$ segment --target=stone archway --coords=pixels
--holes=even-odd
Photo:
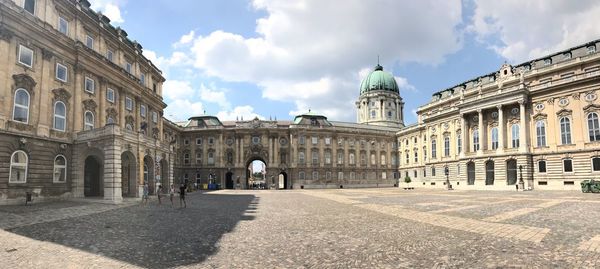
[[[251,168],[252,164],[256,161],[261,161],[264,165],[264,171],[267,171],[267,162],[262,157],[254,156],[256,157],[249,158],[247,162],[245,167],[246,169],[246,177],[245,181],[246,185],[245,185],[247,189],[252,189],[252,183],[255,183],[254,187],[258,186],[256,184],[260,185],[260,183],[265,183],[263,184],[268,185],[266,181],[267,180],[266,178],[266,174],[262,176],[265,176],[262,180],[252,180],[253,172]]]
[[[130,151],[126,151],[121,154],[121,181],[122,197],[135,197],[138,195],[137,176],[137,171],[138,169],[136,163],[136,158],[134,154]]]
[[[104,195],[103,186],[103,170],[102,163],[96,156],[90,155],[85,159],[84,170],[84,197],[101,197]]]
[[[148,184],[149,194],[154,194],[154,188],[155,190],[154,183],[155,185],[154,173],[155,169],[154,168],[154,163],[153,159],[150,155],[146,155],[143,160],[143,180],[144,184]]]
[[[228,189],[234,189],[235,187],[234,181],[233,178],[233,173],[231,172],[227,172],[225,176],[226,181],[225,182],[225,188]]]
[[[278,189],[288,189],[288,176],[286,172],[285,171],[281,171],[278,176]]]
[[[467,184],[470,185],[474,185],[475,181],[475,163],[472,161],[471,161],[467,163]]]

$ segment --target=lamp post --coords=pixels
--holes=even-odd
[[[444,167],[444,171],[446,178],[446,182],[447,190],[451,190],[452,188],[451,184],[450,186],[449,177],[449,169],[447,165]]]
[[[519,165],[519,169],[520,175],[518,184],[519,188],[519,189],[524,190],[524,186],[523,173],[523,165]]]

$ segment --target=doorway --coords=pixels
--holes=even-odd
[[[84,173],[84,197],[102,197],[103,193],[101,171],[101,165],[98,159],[92,156],[88,156],[85,160]]]
[[[233,173],[231,172],[227,172],[225,178],[226,176],[226,181],[225,188],[228,189],[234,189],[235,184],[234,186]]]
[[[280,172],[279,176],[278,177],[278,188],[281,189],[288,189],[288,177],[286,172]]]

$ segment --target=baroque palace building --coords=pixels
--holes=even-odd
[[[153,194],[159,185],[197,182],[202,184],[215,183],[225,188],[248,188],[249,166],[255,159],[266,163],[266,183],[279,189],[298,188],[395,187],[409,177],[413,186],[434,188],[489,189],[514,189],[515,185],[530,189],[578,189],[579,181],[600,176],[600,135],[598,90],[600,83],[600,55],[596,51],[599,40],[514,66],[503,64],[499,71],[484,75],[434,94],[431,101],[418,109],[418,122],[412,125],[404,126],[404,104],[394,77],[379,65],[361,82],[356,107],[357,123],[331,121],[325,116],[310,112],[295,117],[293,121],[248,119],[225,122],[211,115],[195,116],[184,122],[172,122],[162,117],[165,104],[162,97],[162,84],[165,80],[159,69],[142,55],[142,45],[129,39],[124,29],[112,27],[108,18],[92,10],[87,0],[0,0],[0,204],[21,201],[29,192],[39,199],[51,198],[96,197],[117,203],[125,197],[139,197],[145,182]]]

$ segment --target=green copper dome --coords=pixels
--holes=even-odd
[[[378,64],[375,68],[362,82],[360,88],[360,95],[364,94],[370,91],[377,91],[382,90],[395,92],[399,94],[399,89],[394,77],[391,73],[383,71],[383,67]]]

